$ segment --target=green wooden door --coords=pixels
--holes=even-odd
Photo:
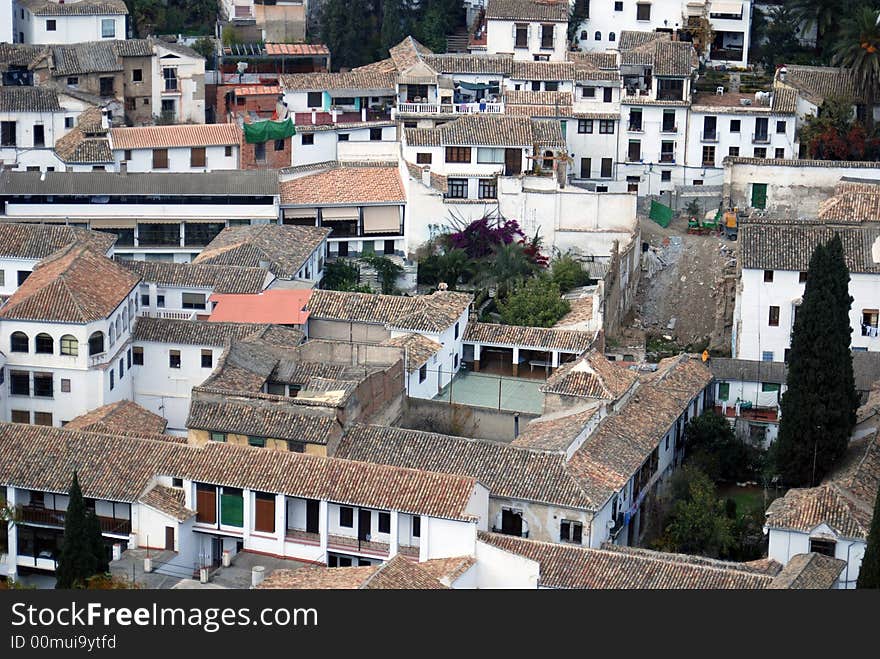
[[[766,209],[767,191],[767,183],[752,183],[752,189],[751,206],[758,209]]]

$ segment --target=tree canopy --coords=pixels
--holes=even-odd
[[[880,588],[880,491],[875,497],[875,502],[872,521],[867,541],[867,546],[862,561],[857,582],[857,588],[870,588],[875,589]]]
[[[516,289],[504,300],[498,302],[498,308],[502,319],[505,324],[539,327],[551,327],[563,316],[570,311],[570,305],[568,301],[561,298],[560,287],[545,275],[530,279]]]
[[[56,570],[56,588],[84,588],[91,577],[108,570],[108,562],[98,520],[94,512],[87,510],[80,486],[77,473],[75,471],[69,493],[69,501],[65,516],[64,534]]]

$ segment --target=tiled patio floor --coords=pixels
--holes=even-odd
[[[544,383],[543,381],[475,373],[471,371],[460,371],[451,382],[434,399],[450,402],[450,389],[452,402],[469,405],[499,409],[499,386],[500,388],[500,409],[541,414],[543,405],[543,394],[538,390]]]

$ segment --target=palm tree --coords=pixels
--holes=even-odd
[[[833,63],[850,71],[854,78],[856,86],[861,90],[866,106],[866,126],[868,135],[872,137],[874,130],[873,112],[877,91],[880,86],[880,12],[863,5],[852,15],[842,22],[837,41],[834,46]]]
[[[852,0],[802,0],[792,0],[788,5],[794,15],[801,23],[804,33],[815,26],[817,31],[816,40],[816,49],[819,50],[824,37],[834,31],[839,22],[842,15],[848,14],[847,9],[851,9]]]
[[[536,266],[530,261],[522,243],[512,243],[496,245],[488,268],[483,277],[494,283],[498,289],[498,297],[502,298],[520,282],[532,274]]]

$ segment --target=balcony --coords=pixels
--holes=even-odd
[[[701,133],[701,142],[719,142],[719,135],[717,131],[706,131]]]
[[[753,133],[752,138],[752,142],[756,144],[768,144],[770,141],[770,137],[768,133]]]
[[[504,103],[469,103],[447,104],[423,103],[398,103],[396,110],[396,114],[404,113],[413,114],[478,114],[482,113],[495,114],[504,114]]]
[[[400,545],[398,548],[398,552],[402,555],[411,558],[419,559],[418,558],[420,554],[420,549],[418,546],[414,546]]]
[[[659,160],[662,163],[675,163],[674,153],[661,153]]]
[[[514,533],[509,529],[505,529],[500,527],[492,526],[492,532],[501,534],[517,536],[518,537],[529,538],[529,531],[523,531],[519,533]]]
[[[320,543],[320,534],[310,532],[300,529],[288,528],[285,532],[285,540],[306,544],[319,545]]]
[[[742,48],[722,48],[714,46],[710,48],[710,59],[716,61],[742,61],[743,59],[744,52]]]
[[[387,543],[378,542],[367,540],[362,540],[356,537],[336,535],[331,534],[328,537],[327,549],[332,550],[345,551],[349,552],[353,551],[381,556],[388,556],[391,546]]]
[[[637,123],[630,123],[628,126],[628,132],[636,132],[640,133],[644,132],[642,123],[641,122]]]
[[[144,310],[139,315],[150,318],[155,318],[179,320],[196,320],[197,311],[174,311],[158,310],[154,311]]]
[[[65,518],[65,511],[55,510],[29,506],[22,506],[19,522],[64,528]],[[118,519],[98,516],[99,523],[102,533],[117,534],[122,535],[131,533],[131,522],[127,519]]]
[[[677,125],[671,124],[673,125],[667,125],[663,124],[661,128],[661,133],[678,133],[678,129]]]
[[[96,366],[106,362],[108,356],[106,351],[104,351],[93,355],[89,355],[88,362],[90,367]]]

